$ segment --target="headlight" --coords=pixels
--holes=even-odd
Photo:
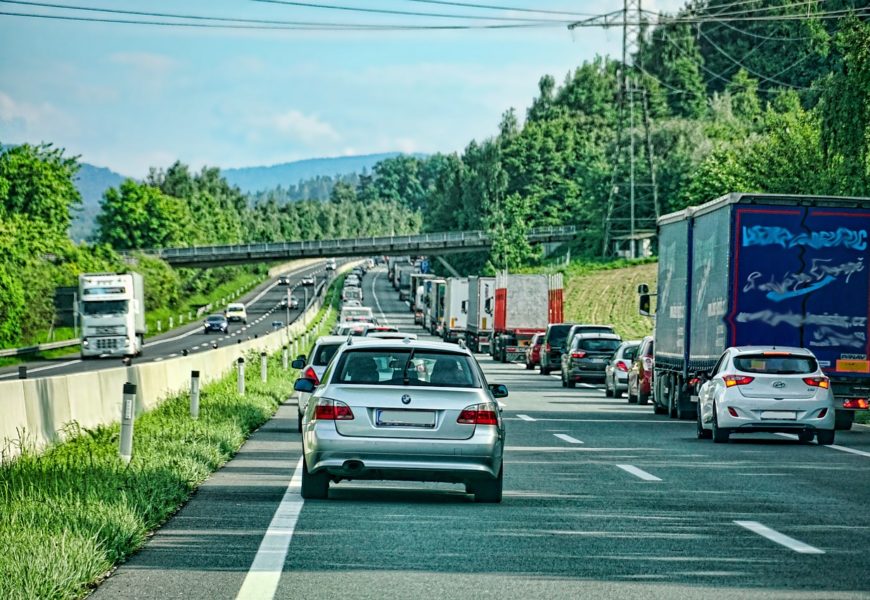
[[[89,342],[86,338],[82,343],[83,347],[87,347],[89,346]]]

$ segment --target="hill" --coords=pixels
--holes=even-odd
[[[127,178],[105,167],[99,167],[86,163],[80,163],[80,169],[75,183],[82,197],[83,204],[80,210],[76,211],[70,228],[69,237],[75,241],[81,241],[86,239],[95,231],[96,225],[95,220],[100,208],[100,202],[104,193],[108,188],[120,185]]]
[[[268,166],[257,166],[222,170],[222,174],[230,184],[238,186],[243,192],[252,193],[273,189],[281,186],[285,188],[298,182],[323,176],[343,175],[371,171],[375,164],[385,159],[399,156],[400,152],[385,153],[353,156],[309,159]]]

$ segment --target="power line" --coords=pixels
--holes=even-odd
[[[406,1],[426,4],[452,6],[466,8],[486,9],[504,11],[545,14],[572,16],[594,16],[598,13],[583,13],[553,10],[547,9],[535,9],[520,7],[501,6],[495,5],[473,3],[441,0],[404,0]]]
[[[766,36],[740,29],[724,21],[718,24],[718,26],[725,27],[743,35],[766,41],[808,41],[813,39],[812,37],[804,36],[799,37],[775,36]]]
[[[776,79],[772,77],[768,77],[757,72],[749,68],[737,59],[732,56],[709,38],[708,36],[701,31],[699,35],[714,47],[717,51],[737,65],[761,80],[766,81],[785,87],[806,90],[811,88],[803,86],[799,86],[787,83]]]

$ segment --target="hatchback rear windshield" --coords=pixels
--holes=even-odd
[[[599,339],[591,338],[589,339],[581,339],[577,340],[577,348],[583,350],[594,352],[615,352],[621,344],[621,341],[617,339]]]
[[[462,354],[443,353],[427,350],[387,349],[379,349],[350,351],[343,353],[336,368],[336,375],[332,382],[347,384],[363,384],[427,386],[472,388],[481,386],[470,357]]]
[[[333,343],[329,344],[322,344],[317,347],[312,361],[312,365],[317,366],[326,366],[335,354],[337,350],[342,343]]]
[[[639,345],[632,345],[624,348],[623,351],[623,358],[629,360],[633,360],[637,356],[637,352],[639,348]]]
[[[551,325],[547,335],[549,343],[553,346],[559,346],[563,344],[572,325],[568,324],[563,325]]]
[[[773,374],[803,374],[816,372],[818,368],[817,361],[812,357],[800,355],[771,355],[760,354],[756,355],[742,355],[734,358],[734,365],[739,371],[752,373]]]

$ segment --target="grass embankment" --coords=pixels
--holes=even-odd
[[[144,544],[147,534],[158,527],[186,502],[198,485],[236,453],[250,433],[271,417],[280,403],[290,395],[296,371],[282,371],[280,352],[269,359],[269,382],[260,382],[259,368],[246,369],[246,396],[237,396],[235,373],[202,388],[199,420],[189,418],[189,397],[186,393],[167,400],[158,409],[136,418],[133,460],[127,466],[118,458],[118,424],[82,431],[71,430],[75,437],[40,454],[26,452],[0,469],[0,598],[12,600],[75,598],[83,597],[104,574]],[[332,286],[333,311],[318,330],[327,332],[335,320],[339,285]],[[248,362],[257,366],[260,360],[252,354]]]

